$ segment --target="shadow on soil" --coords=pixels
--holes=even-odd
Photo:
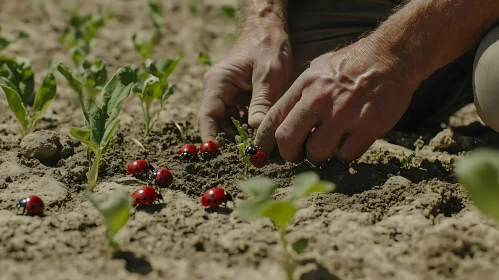
[[[122,259],[126,261],[125,269],[130,272],[132,273],[136,273],[141,275],[145,275],[149,274],[153,270],[151,265],[147,258],[143,257],[138,257],[132,252],[125,251],[122,251],[115,253],[113,257],[115,259]]]
[[[376,165],[364,163],[356,164],[349,164],[333,159],[321,167],[311,168],[306,165],[301,165],[295,168],[296,174],[307,171],[312,170],[316,171],[322,179],[335,182],[337,188],[335,192],[347,195],[356,194],[370,189],[376,186],[382,185],[391,175],[399,175],[404,177],[415,183],[434,178],[439,178],[451,182],[455,181],[452,170],[446,169],[441,162],[430,162],[426,160],[422,162],[419,168],[412,168],[406,169],[402,167],[398,159],[392,158],[386,165]]]
[[[306,272],[301,275],[300,280],[342,280],[329,272],[326,268],[312,260],[305,260],[300,263],[303,265],[313,265],[314,267],[313,269]]]

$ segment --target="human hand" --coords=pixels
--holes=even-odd
[[[202,141],[214,140],[218,132],[223,129],[223,121],[239,112],[237,106],[246,105],[251,98],[248,111],[249,117],[248,123],[252,127],[258,127],[268,111],[278,98],[291,74],[292,64],[290,41],[284,26],[280,25],[255,25],[247,24],[226,57],[208,70],[204,77],[203,96],[202,104],[198,116]],[[228,124],[232,125],[229,119]]]
[[[366,37],[351,45],[337,51],[325,54],[312,61],[310,66],[300,76],[276,104],[271,108],[258,129],[254,143],[267,152],[271,152],[277,144],[282,157],[287,161],[296,162],[304,158],[303,144],[305,146],[306,158],[312,163],[318,165],[324,162],[334,155],[341,160],[353,160],[359,157],[370,147],[373,142],[395,126],[408,107],[412,94],[423,79],[413,75],[410,65],[403,65],[405,60],[392,54],[389,48],[384,48]]]

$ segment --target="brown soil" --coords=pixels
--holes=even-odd
[[[121,253],[113,253],[106,243],[101,217],[85,198],[84,189],[88,164],[85,157],[85,147],[68,138],[68,127],[83,125],[81,111],[75,107],[71,91],[58,75],[59,96],[36,126],[39,132],[19,143],[17,123],[10,112],[4,94],[0,96],[0,279],[284,279],[280,264],[281,249],[275,229],[268,220],[246,223],[235,217],[230,208],[207,212],[200,204],[199,194],[204,187],[222,186],[241,199],[238,183],[242,178],[243,165],[233,144],[229,143],[221,150],[221,155],[210,161],[184,162],[175,156],[181,144],[180,136],[171,121],[176,120],[183,126],[190,141],[200,143],[195,116],[199,106],[204,68],[197,60],[198,51],[209,53],[216,61],[231,46],[227,39],[234,26],[219,18],[220,1],[211,1],[204,16],[192,16],[186,0],[165,1],[167,16],[166,37],[154,57],[172,57],[182,50],[185,58],[170,79],[178,84],[178,91],[172,98],[150,137],[144,143],[148,153],[142,151],[131,139],[142,135],[142,117],[137,97],[131,97],[123,104],[122,128],[102,162],[96,193],[104,197],[123,190],[131,193],[143,183],[125,174],[126,165],[132,160],[146,157],[153,165],[170,169],[175,177],[172,189],[163,190],[165,204],[133,209],[126,231],[126,238]],[[287,231],[290,242],[309,237],[310,244],[300,259],[299,279],[496,279],[499,269],[499,228],[476,211],[461,186],[456,183],[452,170],[454,163],[476,146],[499,144],[499,135],[481,125],[471,104],[452,117],[447,128],[428,128],[411,134],[392,132],[375,143],[361,159],[352,163],[331,161],[319,168],[312,168],[306,163],[296,165],[284,162],[277,154],[270,155],[270,164],[260,170],[250,169],[250,175],[264,175],[275,179],[280,185],[275,197],[283,197],[289,194],[289,185],[296,173],[311,169],[338,185],[336,193],[315,195],[302,201],[302,208]],[[49,18],[43,18],[32,8],[29,1],[1,1],[1,34],[12,34],[17,30],[25,30],[31,37],[8,48],[4,54],[28,57],[31,61],[38,85],[46,70],[49,58],[69,62],[69,57],[59,38],[68,18],[71,1],[55,0],[49,7]],[[152,29],[145,12],[144,0],[104,1],[84,1],[83,11],[93,11],[99,2],[118,16],[100,32],[93,51],[110,65],[109,72],[127,63],[141,63],[130,39],[134,31],[148,36]],[[21,197],[37,193],[46,203],[46,212],[42,217],[16,215],[15,204]],[[400,161],[414,149],[413,143],[421,135],[426,144],[405,168]]]

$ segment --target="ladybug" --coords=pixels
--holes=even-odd
[[[171,185],[173,181],[173,175],[169,170],[165,169],[158,169],[158,170],[151,174],[150,179],[155,181],[155,183],[159,185],[161,187],[167,187]]]
[[[227,201],[232,201],[234,204],[234,201],[232,195],[224,190],[224,189],[217,187],[213,188],[211,188],[205,191],[202,196],[201,198],[201,202],[203,206],[208,207],[216,207],[222,205],[220,204],[225,204],[225,208],[227,205]]]
[[[161,194],[157,192],[155,188],[151,186],[145,186],[136,190],[132,195],[133,204],[136,205],[150,204],[154,202],[158,199],[163,201],[163,198]]]
[[[44,204],[41,198],[35,195],[30,195],[30,196],[23,198],[19,200],[16,206],[23,209],[22,214],[26,213],[32,215],[39,215],[43,213],[44,209]]]
[[[127,168],[127,173],[130,174],[136,175],[137,174],[146,174],[150,171],[154,171],[154,168],[145,160],[135,160],[130,163]]]
[[[251,156],[256,154],[258,150],[258,148],[256,146],[252,145],[248,146],[247,146],[244,153],[245,153],[246,156]]]
[[[263,150],[258,149],[255,154],[250,156],[250,161],[254,167],[255,166],[257,168],[261,168],[265,166],[266,164],[267,155],[262,151]]]
[[[185,144],[181,147],[179,152],[178,154],[185,160],[190,160],[194,158],[197,158],[197,150],[196,146],[190,143],[186,143],[188,144]]]
[[[207,141],[203,143],[200,148],[200,153],[203,158],[203,159],[208,160],[212,158],[214,156],[217,149],[217,146],[215,142],[213,141]]]

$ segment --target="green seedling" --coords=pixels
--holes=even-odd
[[[228,5],[223,5],[221,8],[221,14],[222,18],[230,24],[226,27],[229,29],[228,38],[229,42],[234,43],[237,37],[237,24],[236,24],[238,16],[238,12],[236,8],[234,6]]]
[[[87,174],[88,184],[88,190],[91,191],[95,188],[101,158],[108,148],[115,134],[118,132],[120,124],[119,116],[121,109],[121,104],[129,95],[134,84],[135,80],[134,72],[130,66],[119,68],[102,90],[101,99],[102,106],[100,109],[93,100],[89,99],[82,103],[82,108],[85,121],[85,128],[80,128],[74,127],[70,128],[70,134],[79,141],[87,145],[87,156],[91,164],[90,170]],[[70,83],[74,90],[78,92],[80,96],[83,96],[82,89],[82,84],[71,69],[65,65],[59,64],[57,68],[60,72]],[[94,160],[90,159],[90,152],[94,153]]]
[[[165,21],[163,14],[163,6],[161,1],[157,0],[149,0],[147,3],[147,11],[149,18],[153,24],[156,33],[159,39],[161,36],[161,29],[164,25]]]
[[[199,60],[202,64],[208,68],[212,66],[212,62],[210,57],[206,54],[202,52],[199,52]]]
[[[236,20],[237,14],[237,10],[234,6],[228,5],[222,5],[220,9],[222,17],[223,18],[227,20],[232,21]]]
[[[153,1],[149,0],[147,3],[147,9],[148,15],[154,27],[155,32],[149,41],[145,41],[138,36],[137,34],[133,34],[132,39],[135,48],[138,53],[145,59],[150,59],[155,48],[160,42],[162,38],[161,32],[161,28],[164,24],[163,8],[160,1]]]
[[[189,3],[189,10],[193,16],[203,16],[205,13],[206,8],[203,0],[190,0]]]
[[[410,169],[412,160],[415,156],[417,152],[419,152],[424,145],[424,142],[420,136],[414,143],[415,150],[411,152],[408,156],[404,155],[400,161],[405,169]]]
[[[121,246],[123,238],[122,229],[126,224],[128,222],[130,210],[132,206],[132,201],[130,195],[124,192],[119,192],[121,193],[114,194],[107,201],[103,201],[94,194],[90,193],[87,193],[87,198],[91,203],[99,212],[103,218],[106,229],[106,238],[110,246],[114,248],[119,249]]]
[[[1,51],[11,44],[19,40],[29,38],[29,35],[26,33],[22,31],[19,32],[10,38],[6,37],[1,37],[0,35],[0,51]],[[1,27],[0,29],[0,34],[1,32]]]
[[[98,12],[90,15],[80,16],[75,13],[71,16],[70,22],[68,26],[64,29],[63,33],[62,38],[63,43],[69,48],[78,48],[82,50],[86,55],[90,53],[91,45],[99,30],[104,27],[106,23],[114,17],[113,13],[104,12],[100,6]]]
[[[499,222],[499,208],[498,204],[499,198],[499,151],[490,149],[483,148],[473,152],[464,159],[457,163],[455,169],[455,173],[458,180],[464,187],[467,191],[474,204],[481,213],[488,217],[493,219],[497,222]]]
[[[37,11],[42,15],[45,17],[49,16],[46,8],[46,4],[53,0],[32,0],[32,4]]]
[[[72,68],[66,65],[60,64],[58,65],[63,69],[59,71],[64,76],[77,95],[81,103],[88,99],[95,101],[98,94],[102,91],[103,87],[107,81],[108,76],[106,64],[101,60],[98,59],[93,61],[86,57],[76,49],[72,49],[72,56],[73,60],[77,66],[76,68]],[[72,84],[72,80],[73,78],[81,82],[82,88],[75,89]],[[67,72],[71,72],[70,76],[64,74]]]
[[[239,217],[248,221],[253,221],[260,218],[267,218],[271,220],[278,229],[282,248],[284,263],[284,269],[286,272],[289,280],[293,280],[293,275],[297,265],[295,258],[293,254],[299,254],[304,251],[309,241],[305,239],[301,239],[291,245],[293,252],[288,249],[288,241],[286,237],[286,229],[294,217],[295,214],[299,208],[298,201],[302,198],[306,197],[314,193],[329,192],[334,191],[335,187],[333,183],[326,181],[321,181],[318,175],[314,172],[305,172],[296,176],[295,180],[292,184],[292,194],[290,198],[282,200],[274,200],[270,197],[274,192],[277,186],[273,180],[263,177],[254,177],[241,182],[240,187],[244,194],[249,198],[238,204],[236,212]]]
[[[0,57],[0,65],[1,87],[6,95],[9,106],[20,124],[22,133],[22,138],[33,131],[37,122],[47,108],[56,96],[56,83],[54,75],[51,73],[47,74],[35,95],[33,89],[34,85],[33,74],[28,64],[18,64],[19,60],[13,60],[5,59]],[[33,104],[33,107],[31,110],[27,108]],[[34,97],[34,103],[30,102]],[[16,71],[21,69],[21,73]]]
[[[136,68],[134,70],[137,82],[135,84],[133,89],[134,91],[141,101],[145,120],[145,127],[144,138],[146,138],[157,121],[161,112],[166,104],[170,96],[174,94],[176,88],[175,84],[169,86],[168,78],[175,69],[182,58],[184,54],[180,53],[175,59],[167,59],[161,60],[156,63],[149,59],[146,60],[144,64],[144,70]],[[151,113],[151,108],[156,104],[157,109]]]
[[[246,148],[251,145],[251,140],[244,129],[240,124],[240,122],[232,117],[231,118],[231,119],[237,130],[239,134],[235,136],[235,138],[236,144],[241,155],[243,162],[245,166],[244,178],[247,178],[248,168],[251,164],[250,160],[250,156],[247,156],[245,153]]]

